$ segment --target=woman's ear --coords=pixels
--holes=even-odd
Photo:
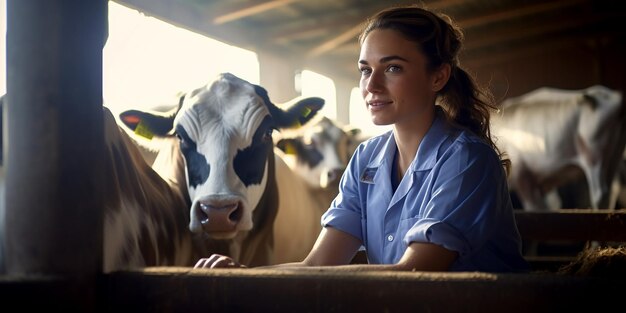
[[[447,63],[443,63],[433,74],[432,86],[431,87],[434,92],[438,92],[445,86],[448,81],[450,77],[451,71],[451,65]]]

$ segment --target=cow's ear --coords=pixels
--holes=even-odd
[[[361,133],[361,129],[357,127],[350,125],[346,125],[348,126],[344,126],[343,129],[345,133],[352,137],[359,135]]]
[[[296,100],[292,100],[292,104],[289,104],[287,110],[282,112],[281,116],[275,116],[276,122],[279,128],[298,128],[312,120],[316,115],[324,106],[325,100],[318,97],[309,97],[305,98],[301,98]]]
[[[170,115],[165,115],[137,110],[128,110],[120,113],[119,117],[123,124],[136,134],[143,137],[150,139],[154,136],[165,136],[173,129],[173,124],[174,116]]]
[[[290,111],[295,110],[294,114],[297,120],[297,124],[303,125],[309,122],[323,107],[325,103],[324,99],[317,97],[308,97],[300,100],[288,110]]]
[[[297,142],[295,139],[291,138],[282,138],[284,139],[280,139],[276,144],[276,148],[277,147],[282,150],[285,154],[292,155],[296,155],[297,153]]]

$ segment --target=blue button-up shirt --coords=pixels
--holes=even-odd
[[[454,128],[447,123],[440,112],[420,144],[416,155],[397,188],[393,193],[391,175],[396,145],[392,131],[372,138],[361,144],[355,152],[341,180],[339,193],[321,220],[323,226],[329,226],[348,233],[360,239],[367,252],[369,263],[393,264],[398,262],[411,242],[426,242],[436,244],[457,252],[459,256],[449,270],[456,271],[474,271],[511,272],[527,270],[528,266],[521,254],[521,240],[515,221],[505,174],[498,156],[492,148],[481,139],[467,131]]]

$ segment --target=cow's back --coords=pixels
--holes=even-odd
[[[504,106],[501,113],[492,116],[492,131],[497,139],[496,143],[502,151],[506,151],[510,158],[517,163],[522,163],[537,173],[553,171],[555,167],[563,167],[567,164],[575,163],[576,149],[573,137],[577,132],[580,115],[579,98],[573,97],[550,99],[522,99]]]

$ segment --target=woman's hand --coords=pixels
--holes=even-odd
[[[202,258],[195,264],[194,268],[246,268],[246,266],[239,263],[235,261],[231,258],[227,256],[217,254],[213,254],[208,258]]]

